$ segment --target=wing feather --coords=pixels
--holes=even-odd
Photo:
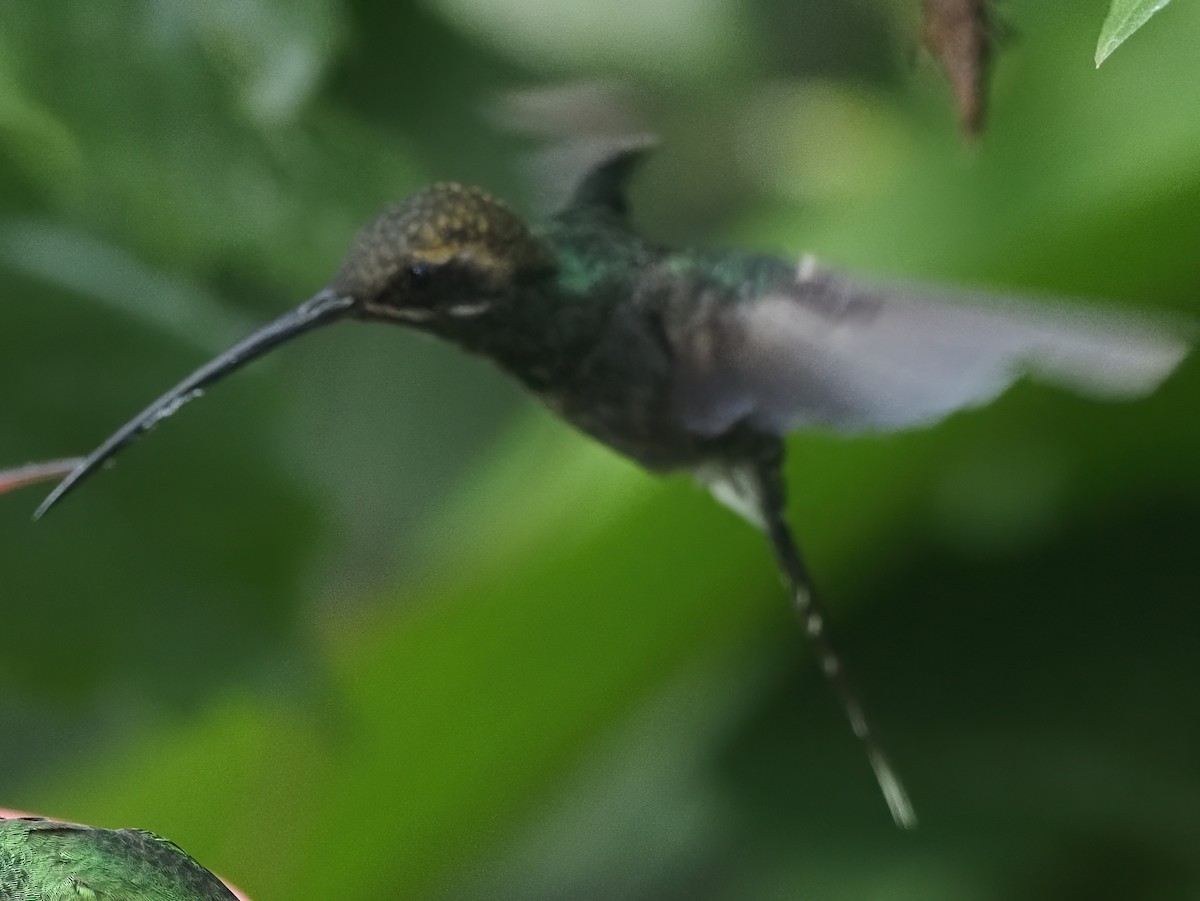
[[[1079,303],[1023,301],[1005,296],[956,295],[917,286],[870,285],[804,262],[794,280],[755,299],[709,305],[703,321],[696,322],[682,343],[677,402],[686,425],[705,434],[716,434],[741,421],[778,434],[806,425],[848,432],[901,429],[934,423],[955,411],[987,404],[1024,375],[1100,398],[1133,398],[1150,392],[1161,383],[1189,352],[1188,329],[1164,319]]]

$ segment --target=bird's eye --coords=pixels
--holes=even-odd
[[[426,263],[415,263],[409,269],[409,279],[412,287],[419,290],[424,288],[428,285],[433,270],[432,266]]]

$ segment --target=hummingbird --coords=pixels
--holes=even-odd
[[[0,820],[0,898],[4,901],[75,901],[81,899],[108,901],[237,901],[238,897],[220,879],[171,842],[152,833],[135,829],[112,830],[31,817]]]
[[[785,514],[784,435],[802,426],[843,432],[886,431],[931,424],[955,411],[988,403],[1024,374],[1104,397],[1136,397],[1154,389],[1188,352],[1188,342],[1171,326],[1133,314],[1061,303],[1040,305],[915,287],[877,286],[817,264],[742,250],[679,250],[641,237],[631,223],[626,184],[648,147],[621,148],[589,169],[559,212],[532,225],[483,190],[454,183],[436,184],[385,210],[357,234],[341,267],[326,287],[188,376],[117,431],[60,482],[35,513],[39,518],[104,463],[218,380],[301,334],[347,319],[399,325],[436,336],[493,361],[569,424],[655,473],[687,472],[766,535],[798,617],[866,755],[895,821],[904,828],[916,824],[913,806],[871,726],[826,628],[828,622]]]

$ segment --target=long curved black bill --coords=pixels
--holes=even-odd
[[[344,317],[355,303],[354,298],[327,289],[319,293],[299,307],[281,316],[198,369],[162,396],[116,432],[72,470],[56,487],[35,512],[34,519],[38,519],[100,466],[197,396],[207,387],[285,342],[301,334]]]

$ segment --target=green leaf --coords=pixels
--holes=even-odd
[[[1095,58],[1097,67],[1119,46],[1145,23],[1155,13],[1167,5],[1170,0],[1113,0],[1109,13],[1102,27]]]

